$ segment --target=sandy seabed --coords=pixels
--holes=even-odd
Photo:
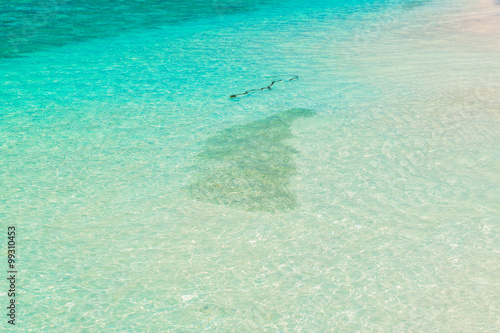
[[[500,0],[481,0],[477,6],[461,13],[457,16],[457,20],[453,22],[453,26],[455,29],[483,34],[486,34],[500,36]]]

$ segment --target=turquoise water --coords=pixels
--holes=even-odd
[[[173,1],[113,1],[97,5],[92,1],[17,1],[15,5],[2,3],[0,61],[0,218],[3,227],[16,224],[19,234],[18,331],[25,332],[448,332],[498,332],[500,284],[498,221],[500,72],[498,38],[453,30],[445,24],[470,4],[439,1],[289,1],[214,0],[189,2],[185,6]],[[230,95],[261,88],[294,74],[300,78],[230,100]],[[7,284],[3,277],[0,292],[5,307]],[[9,329],[4,316],[1,329]]]

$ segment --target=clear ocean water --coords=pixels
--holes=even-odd
[[[162,1],[20,0],[0,3],[0,219],[3,231],[0,244],[6,250],[6,226],[15,225],[18,231],[18,332],[498,332],[500,312],[499,203],[500,75],[498,38],[450,29],[448,24],[471,2],[380,0],[324,0],[298,1],[252,0]],[[7,281],[1,277],[2,308],[7,306]],[[234,94],[266,87],[277,79],[271,90],[264,89],[229,99]],[[4,313],[0,330],[11,330]]]

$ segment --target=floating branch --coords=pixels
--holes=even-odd
[[[273,81],[267,86],[259,89],[255,89],[249,90],[243,93],[231,95],[230,96],[229,98],[234,98],[248,94],[251,92],[256,91],[261,91],[266,89],[271,90],[274,83],[281,82],[287,82],[291,81],[296,80],[299,78],[297,75],[293,75],[291,79],[285,80],[281,79]]]

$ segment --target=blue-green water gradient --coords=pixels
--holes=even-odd
[[[494,37],[470,35],[446,28],[452,14],[471,4],[440,1],[275,1],[271,0],[157,1],[52,1],[0,2],[0,218],[2,229],[14,224],[18,231],[18,330],[24,332],[390,332],[492,332],[498,330],[499,303],[498,224],[500,68],[497,63],[499,52]],[[273,87],[230,99],[230,95],[264,87],[281,78]],[[5,307],[7,283],[4,278],[0,290]],[[1,329],[10,329],[3,315]],[[6,249],[6,237],[1,235],[1,247]]]

